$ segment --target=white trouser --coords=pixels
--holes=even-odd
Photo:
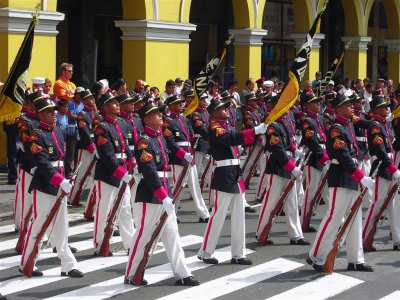
[[[109,185],[103,181],[97,180],[96,201],[97,205],[94,222],[94,247],[95,251],[100,250],[104,235],[104,231],[107,224],[107,218],[112,209],[120,188]],[[130,201],[130,189],[127,187],[121,201],[119,211],[117,211],[117,218],[123,244],[125,249],[129,249],[132,242],[134,232],[135,232],[131,210]]]
[[[18,178],[16,186],[15,198],[14,207],[14,222],[16,229],[22,230],[24,222],[25,217],[32,203],[32,195],[28,191],[30,185],[33,177],[30,173],[26,172],[21,168],[19,166],[18,171]]]
[[[301,207],[301,223],[304,227],[303,222],[304,224],[306,214],[308,214],[310,210],[313,210],[313,207],[311,206],[311,202],[321,181],[323,176],[323,172],[309,165],[308,164],[305,168],[304,176],[305,176],[306,187],[304,193],[304,199],[303,204]],[[328,191],[325,187],[321,192]],[[308,226],[311,224],[305,224]]]
[[[373,196],[373,201],[370,205],[367,211],[363,226],[363,230],[362,235],[363,239],[366,237],[373,227],[373,223],[375,218],[380,218],[377,215],[387,195],[388,191],[394,183],[392,180],[388,180],[380,177],[375,177],[375,190]],[[392,240],[394,245],[400,245],[400,209],[399,196],[397,192],[395,192],[394,196],[390,203],[388,204],[387,209],[387,216],[389,220],[390,225],[392,234]]]
[[[266,166],[269,156],[265,153],[264,152],[261,156],[259,163],[261,171],[261,173],[258,179],[256,194],[256,199],[261,199],[263,193],[265,189],[265,180],[267,175],[265,172]]]
[[[351,189],[334,187],[328,189],[328,195],[329,207],[326,215],[323,219],[320,225],[314,242],[309,254],[310,256],[317,264],[322,265],[325,263],[327,256],[333,247],[333,243],[346,213],[351,207],[359,195],[359,192]],[[362,218],[361,208],[359,208],[355,216],[351,228],[347,228],[348,232],[346,239],[347,251],[347,258],[349,263],[364,263],[364,257],[361,232]]]
[[[203,172],[206,166],[208,161],[207,157],[207,153],[198,151],[196,151],[194,155],[195,164],[197,168],[198,174],[198,178],[200,179]]]
[[[151,237],[157,225],[164,210],[162,205],[142,202],[138,202],[134,204],[134,211],[133,215],[136,226],[136,230],[130,246],[130,253],[126,269],[125,276],[129,277],[134,275],[140,262],[144,255],[144,249]],[[176,216],[175,214],[168,217],[162,230],[160,237],[163,243],[176,280],[182,279],[192,275],[185,261],[185,258],[178,230]],[[153,243],[157,243],[156,239]]]
[[[94,154],[84,149],[79,149],[78,154],[78,162],[75,164],[77,165],[81,164],[73,182],[73,186],[70,193],[68,197],[69,201],[73,201],[79,189],[79,186],[83,177],[87,170],[94,157]],[[88,176],[83,184],[81,193],[85,186],[87,187],[91,187],[94,183],[93,179],[91,175],[92,174],[94,174],[95,166],[95,164],[91,170],[91,174]],[[80,195],[77,196],[80,197]]]
[[[257,236],[260,236],[270,217],[272,211],[275,207],[280,197],[290,180],[276,175],[271,174],[267,174],[267,188],[266,193],[261,206],[256,232]],[[296,191],[296,181],[294,185],[288,194],[287,198],[284,204],[284,207],[286,222],[288,225],[288,234],[290,239],[297,240],[304,237],[301,229],[300,220],[298,212],[298,207]]]
[[[67,272],[77,268],[77,262],[68,245],[68,222],[67,197],[64,197],[58,210],[48,228],[47,231],[51,236],[51,241],[57,249],[57,255],[61,261],[61,272]],[[35,190],[32,191],[33,197],[32,199],[33,203],[33,220],[29,227],[25,241],[24,248],[22,255],[20,269],[22,270],[33,249],[36,237],[41,230],[44,223],[55,202],[58,197]],[[40,249],[42,242],[40,242],[38,248]]]
[[[188,187],[193,199],[198,217],[204,218],[208,218],[210,216],[201,193],[197,175],[197,170],[195,165],[190,165],[188,171]],[[171,165],[172,171],[173,180],[173,184],[175,185],[184,167],[177,165]],[[176,203],[176,209],[178,206],[179,202]]]
[[[257,155],[259,152],[263,147],[258,141],[255,145],[251,146],[248,150],[250,154],[250,159],[249,157],[248,162],[243,171],[242,176],[246,188],[247,188],[250,182],[251,178],[251,169],[253,165],[257,165],[254,167],[257,168],[260,159],[263,159],[261,154],[257,159]],[[261,171],[263,172],[265,169]]]
[[[371,160],[370,159],[366,160],[358,161],[358,165],[359,167],[365,175],[365,176],[369,176],[370,175],[371,167]],[[364,197],[365,198],[363,199],[368,201],[363,201],[363,203],[370,204],[372,203],[373,195],[373,191],[369,189],[368,188],[367,192]]]
[[[225,220],[228,209],[232,204],[231,211],[231,252],[232,258],[245,258],[245,217],[244,208],[245,194],[241,193],[235,194],[222,192],[215,190],[215,197],[214,205],[211,216],[206,228],[202,245],[199,251],[199,256],[205,258],[209,258],[213,255]]]

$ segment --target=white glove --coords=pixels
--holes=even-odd
[[[132,175],[127,172],[126,172],[124,176],[122,177],[122,181],[126,182],[124,183],[129,183],[131,181],[132,177]]]
[[[391,112],[386,118],[386,122],[391,122],[393,119],[393,115]]]
[[[372,191],[374,190],[375,182],[371,177],[365,176],[361,179],[361,184],[365,187]]]
[[[138,173],[134,173],[133,176],[134,179],[136,184],[137,185],[140,181],[142,179],[142,175]]]
[[[302,176],[303,172],[301,171],[300,167],[296,167],[292,170],[291,174],[292,173],[294,177],[298,178]]]
[[[299,149],[295,149],[294,154],[296,158],[303,159],[305,156],[305,152],[304,154],[303,150]]]
[[[25,150],[22,142],[16,142],[16,146],[18,150],[19,149],[23,152],[25,152]]]
[[[96,148],[93,152],[94,156],[98,159],[101,157],[99,155]]]
[[[166,197],[166,198],[162,200],[162,204],[164,208],[168,215],[173,215],[175,212],[175,208],[173,202],[173,201],[170,197]]]
[[[68,194],[71,190],[73,185],[71,184],[69,180],[65,179],[60,183],[60,186],[64,192]]]
[[[35,171],[36,173],[37,167],[33,167],[30,171],[30,174],[33,175],[34,175]]]
[[[329,170],[329,168],[331,164],[331,160],[327,160],[325,163],[325,165],[324,165],[327,170]]]
[[[268,125],[264,124],[266,123],[262,123],[254,127],[254,130],[256,135],[260,134],[264,134],[266,132]]]
[[[400,185],[400,172],[399,170],[395,170],[397,171],[393,173],[392,176],[395,181],[397,181]]]
[[[191,163],[193,159],[193,155],[192,157],[191,153],[187,152],[186,154],[185,152],[184,159],[189,163]]]

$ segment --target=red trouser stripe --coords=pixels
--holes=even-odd
[[[33,191],[33,212],[34,218],[29,227],[25,240],[23,252],[21,260],[21,265],[24,265],[24,260],[28,243],[30,238],[32,228],[33,224],[36,219],[37,215],[36,203],[37,191],[35,188]]]
[[[206,250],[209,236],[213,222],[214,217],[217,212],[218,208],[218,195],[219,193],[217,189],[215,192],[215,197],[214,210],[212,216],[211,216],[207,226],[206,234],[204,239],[204,243],[203,250],[204,252]]]
[[[101,182],[102,181],[98,180],[98,198],[96,210],[96,219],[94,231],[94,239],[95,247],[97,250],[98,245],[97,241],[97,237],[98,223],[99,210],[101,198]]]
[[[263,200],[263,205],[260,217],[258,222],[257,229],[257,233],[259,230],[259,228],[263,219],[265,211],[269,197],[270,192],[272,187],[273,179],[273,174],[271,174],[270,178],[269,187],[265,197]]]
[[[367,229],[372,217],[373,212],[375,207],[375,205],[378,200],[378,196],[379,188],[378,190],[379,182],[379,178],[377,175],[375,183],[374,197],[374,201],[375,202],[371,203],[371,208],[369,212],[368,216],[365,223],[365,227],[363,229],[362,236],[363,240],[365,238]]]
[[[313,256],[316,257],[319,249],[319,247],[324,235],[327,227],[331,221],[335,209],[336,199],[337,187],[334,187],[333,194],[332,204],[332,208],[330,212],[330,214],[325,224],[324,225],[320,235],[318,238],[318,239],[314,252]]]
[[[308,201],[309,190],[311,181],[311,169],[310,165],[307,166],[308,172],[308,177],[307,175],[308,180],[306,188],[306,192],[304,202],[304,214],[302,216],[303,220],[303,224],[304,223],[306,215],[307,215]]]

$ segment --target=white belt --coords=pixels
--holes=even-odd
[[[134,145],[130,145],[128,146],[131,151],[134,151]]]
[[[360,137],[356,136],[356,140],[362,142],[367,142],[367,138],[365,137]]]
[[[240,159],[226,159],[224,160],[216,161],[216,166],[219,167],[230,166],[239,165],[240,163]]]
[[[374,154],[371,158],[372,161],[377,159],[377,156],[375,155]],[[392,153],[387,153],[388,156],[391,160],[393,155],[392,154]]]
[[[176,144],[179,146],[190,146],[190,143],[188,142],[177,142]]]
[[[62,167],[64,166],[64,162],[62,161],[51,161],[51,165],[54,167]]]
[[[161,177],[168,178],[168,176],[167,172],[161,171],[157,171],[158,176]]]
[[[339,165],[340,163],[337,159],[333,159],[331,160],[332,164]],[[356,158],[352,158],[352,159],[354,162],[354,163],[358,164],[358,160]]]
[[[126,154],[124,153],[115,153],[116,158],[122,159],[126,159]]]
[[[326,149],[326,145],[324,144],[318,144],[322,147],[320,148]]]
[[[94,138],[94,134],[92,132],[90,135],[91,138]]]

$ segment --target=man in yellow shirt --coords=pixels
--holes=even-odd
[[[60,76],[58,80],[54,83],[53,90],[54,94],[60,99],[66,99],[64,100],[70,101],[74,98],[74,94],[76,87],[76,85],[72,82],[69,80],[72,78],[73,70],[73,65],[69,63],[62,63],[60,66]]]

